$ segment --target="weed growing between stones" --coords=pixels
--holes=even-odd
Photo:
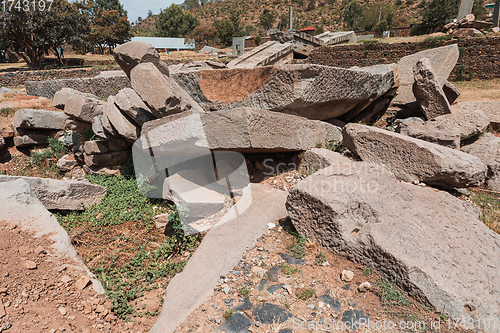
[[[281,271],[286,275],[290,276],[301,272],[301,270],[299,267],[290,265],[286,263],[283,263],[282,267],[281,265]]]
[[[55,214],[59,222],[68,232],[79,254],[89,268],[101,281],[112,304],[111,309],[116,316],[122,319],[147,315],[152,316],[156,315],[157,311],[147,311],[134,307],[134,301],[149,291],[165,287],[173,276],[182,270],[190,254],[199,245],[199,238],[195,236],[186,236],[177,211],[160,200],[151,200],[140,194],[136,180],[131,177],[107,177],[103,175],[86,177],[90,182],[107,187],[108,195],[97,205],[92,206],[81,212],[59,212]],[[173,233],[168,237],[154,227],[154,215],[170,212],[169,219],[173,225]]]
[[[0,108],[0,116],[7,117],[15,113],[16,109],[7,107],[8,108]]]
[[[223,318],[226,320],[230,319],[234,313],[234,311],[232,310],[226,310],[223,315]]]
[[[473,189],[470,198],[476,205],[480,207],[481,212],[480,215],[480,219],[484,224],[497,233],[500,233],[500,193],[498,192],[479,189]]]
[[[296,294],[297,298],[301,300],[306,300],[314,296],[315,294],[315,289],[311,288],[307,288],[303,289],[299,289]]]
[[[38,151],[32,150],[31,155],[32,164],[37,167],[41,167],[45,162],[45,166],[51,168],[55,170],[57,161],[64,155],[68,153],[69,151],[59,139],[52,137],[48,139],[48,147],[42,150]]]
[[[401,291],[392,283],[382,279],[380,279],[375,282],[375,286],[378,286],[377,294],[382,301],[383,305],[391,307],[398,305],[406,306],[410,305],[410,304],[405,295],[404,292]]]
[[[315,263],[318,265],[322,265],[327,262],[326,257],[326,253],[320,250],[316,255]]]
[[[367,277],[371,275],[372,274],[372,270],[368,268],[367,268],[363,269],[363,271],[362,276]]]

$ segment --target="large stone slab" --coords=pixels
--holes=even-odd
[[[84,122],[91,123],[94,117],[98,116],[103,114],[106,107],[106,102],[87,95],[77,94],[73,94],[68,100],[64,108],[64,112],[68,115],[79,120]]]
[[[82,210],[86,207],[97,204],[106,196],[107,192],[106,188],[102,186],[92,184],[87,181],[66,181],[47,178],[12,176],[0,175],[0,183],[10,182],[14,180],[22,180],[29,184],[33,192],[46,209],[69,210]]]
[[[431,304],[437,311],[446,311],[451,317],[477,321],[500,317],[500,286],[497,278],[500,265],[500,236],[485,226],[467,206],[467,202],[458,199],[447,193],[430,188],[400,182],[385,168],[362,162],[348,162],[323,169],[300,182],[291,190],[287,202],[287,209],[294,225],[302,236],[309,238],[321,246],[373,269],[381,276],[391,281],[425,304]],[[496,329],[489,332],[500,332]]]
[[[172,114],[179,113],[185,111],[204,112],[202,108],[193,100],[189,94],[185,91],[171,78],[162,74],[152,63],[141,63],[133,68],[130,75],[133,88],[150,109],[153,114],[159,118]]]
[[[418,108],[412,89],[414,81],[413,72],[413,68],[418,61],[423,58],[428,58],[441,85],[443,86],[459,58],[459,50],[457,44],[452,44],[452,45],[421,51],[412,55],[406,56],[400,59],[397,64],[399,71],[400,84],[397,94],[391,103],[392,106],[409,108],[415,110]]]
[[[286,215],[285,204],[287,193],[259,184],[251,184],[243,190],[243,196],[222,219],[219,223],[206,234],[202,242],[181,273],[177,274],[168,284],[161,312],[151,332],[155,333],[173,332],[180,323],[193,311],[205,302],[213,292],[221,275],[227,274],[239,261],[246,248],[254,245],[257,239],[267,232],[267,223],[273,223],[278,219]]]
[[[125,151],[119,151],[111,152],[103,154],[94,154],[92,155],[84,154],[84,162],[87,166],[91,167],[96,166],[116,166],[121,164],[125,162],[129,155],[129,151],[123,150]]]
[[[287,64],[293,57],[293,43],[281,43],[274,41],[269,41],[234,59],[227,64],[227,68],[254,68],[260,66],[265,66],[277,64]]]
[[[175,202],[178,208],[179,205],[188,211],[190,218],[205,218],[214,214],[224,209],[225,199],[224,193],[220,193],[210,187],[203,184],[201,185],[191,181],[191,179],[183,177],[181,172],[166,178],[164,182],[163,191],[163,199],[169,199]]]
[[[321,148],[313,148],[305,151],[300,161],[299,169],[302,173],[311,174],[317,171],[330,166],[342,162],[346,162],[350,160],[341,154],[327,149]]]
[[[33,233],[35,237],[46,237],[53,242],[48,249],[49,254],[59,257],[66,257],[72,259],[77,266],[88,274],[92,279],[93,289],[100,294],[105,294],[104,289],[99,281],[88,269],[82,262],[73,246],[67,233],[64,229],[58,222],[55,216],[48,211],[40,201],[26,180],[20,179],[12,179],[8,181],[0,181],[0,206],[3,210],[1,219],[10,224],[18,226],[21,229]]]
[[[20,109],[15,112],[12,123],[15,128],[34,129],[48,129],[57,130],[65,128],[66,119],[69,117],[63,112],[42,110],[27,109]]]
[[[500,128],[500,101],[479,101],[481,102],[473,101],[468,102],[462,102],[452,105],[452,111],[470,112],[476,110],[480,110],[489,118],[491,127],[496,130]]]
[[[207,109],[215,110],[242,107],[249,107],[299,115],[311,119],[324,120],[338,117],[359,106],[368,107],[370,102],[384,95],[392,88],[398,84],[397,68],[393,66],[379,66],[378,71],[345,69],[326,66],[301,64],[297,65],[270,66],[247,69],[236,69],[209,70],[187,73],[178,73],[171,75],[180,85],[186,89],[193,98]]]
[[[97,96],[90,94],[86,94],[74,89],[70,88],[62,88],[62,89],[55,93],[54,97],[53,98],[53,106],[62,110],[64,110],[64,108],[67,102],[72,96],[76,94],[85,95],[89,95],[89,97],[97,98]]]
[[[160,58],[160,56],[153,45],[144,42],[136,41],[130,41],[114,48],[113,53],[114,58],[129,78],[131,70],[137,65],[141,63],[152,63],[163,75],[169,75],[168,66]]]
[[[115,76],[103,77],[97,76],[99,77],[67,79],[61,79],[41,81],[25,81],[26,93],[29,95],[45,97],[53,100],[55,94],[63,88],[71,88],[85,93],[92,94],[101,98],[106,98],[111,95],[116,95],[122,88],[131,87],[129,78],[125,76]]]
[[[141,99],[139,95],[131,88],[124,88],[115,96],[110,96],[107,100],[111,99],[122,113],[129,117],[132,121],[140,127],[146,122],[152,120],[156,119],[147,106]]]
[[[487,183],[488,187],[495,191],[500,191],[500,138],[490,133],[487,133],[475,142],[462,148],[462,151],[478,157],[488,168],[487,177]]]
[[[490,122],[488,118],[483,112],[478,110],[473,111],[467,110],[462,112],[454,112],[450,114],[437,117],[431,121],[421,122],[402,122],[399,126],[399,133],[452,148],[459,149],[461,141],[480,134],[487,128]]]
[[[143,150],[177,142],[180,146],[183,142],[196,141],[195,146],[221,150],[231,150],[245,152],[279,152],[304,150],[315,147],[320,144],[324,146],[329,142],[342,140],[341,131],[339,127],[325,122],[310,120],[300,117],[263,110],[246,108],[218,111],[196,114],[188,112],[163,118],[145,123],[141,131],[142,145]]]
[[[114,102],[115,101],[113,96],[110,96],[107,103],[105,108],[104,115],[108,119],[112,126],[116,131],[119,136],[122,137],[128,141],[133,143],[138,138],[140,131],[139,127],[121,112],[118,108]]]
[[[382,165],[390,170],[398,177],[407,181],[419,181],[431,184],[459,187],[479,186],[484,182],[486,174],[486,168],[479,158],[460,151],[378,128],[357,124],[350,123],[343,128],[344,145],[364,161]]]
[[[413,69],[414,76],[413,93],[425,117],[429,120],[445,114],[450,114],[451,112],[450,105],[446,96],[442,88],[444,86],[439,81],[430,62],[426,57],[417,62]]]
[[[29,147],[37,145],[43,145],[47,143],[48,136],[47,134],[33,133],[23,133],[18,135],[13,138],[14,144],[17,147]]]

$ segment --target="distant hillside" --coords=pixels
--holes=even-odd
[[[362,15],[350,6],[350,1],[346,0],[294,0],[293,8],[294,28],[299,29],[307,26],[322,27],[326,30],[345,30],[348,26],[344,18],[344,11],[351,10],[353,17],[371,15],[371,21],[377,22],[379,15],[383,20],[390,11],[392,28],[407,27],[420,20],[422,11],[426,4],[426,0],[391,0],[377,1],[371,0],[360,2],[359,5],[371,9],[365,11]],[[272,19],[272,28],[287,26],[289,2],[281,0],[223,0],[221,1],[206,2],[203,6],[196,6],[188,10],[198,17],[202,25],[211,25],[215,22],[224,19],[230,20],[238,17],[240,30],[244,33],[259,34],[266,35],[268,29],[263,28],[260,17],[266,9]],[[155,24],[156,14],[142,20],[134,26],[134,35],[153,35]],[[360,24],[362,31],[365,24]]]
[[[284,25],[287,21],[289,1],[275,0],[225,0],[221,1],[205,3],[204,5],[197,8],[189,9],[192,13],[198,16],[203,24],[211,24],[215,21],[222,19],[229,19],[233,11],[240,19],[240,25],[244,30],[247,25],[252,25],[258,29],[262,28],[260,18],[266,8],[272,14],[275,19],[272,26],[276,27],[282,20]],[[350,1],[346,0],[294,0],[293,6],[294,22],[294,28],[302,28],[311,25],[316,27],[323,26],[325,30],[337,30],[346,29],[347,25],[344,19],[344,11],[348,8]],[[375,3],[380,4],[384,7],[382,11],[393,10],[393,16],[392,21],[404,26],[409,26],[409,22],[417,22],[420,18],[422,9],[425,7],[426,0],[391,0],[379,1],[367,0],[359,3],[363,6],[371,4],[374,9],[370,14],[376,16],[375,21],[380,14],[376,7]]]

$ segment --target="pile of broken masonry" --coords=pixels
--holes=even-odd
[[[454,103],[460,94],[447,79],[458,59],[459,51],[455,44],[414,54],[403,58],[396,64],[346,69],[315,65],[275,65],[245,69],[235,68],[200,70],[170,71],[151,45],[131,41],[115,49],[114,57],[130,80],[131,86],[104,101],[95,96],[67,88],[61,90],[54,96],[54,105],[65,112],[19,110],[13,119],[18,135],[15,143],[37,142],[38,131],[67,129],[63,138],[72,146],[73,154],[65,157],[57,164],[66,171],[79,164],[88,172],[109,172],[125,161],[133,143],[140,137],[148,138],[147,150],[183,136],[174,128],[158,133],[154,129],[192,114],[200,115],[210,150],[226,150],[247,153],[264,153],[304,151],[341,142],[361,161],[354,161],[337,153],[316,149],[311,153],[323,168],[301,181],[289,191],[286,207],[293,223],[299,232],[325,248],[373,268],[381,275],[397,284],[418,299],[457,318],[479,320],[498,318],[500,314],[498,275],[500,268],[500,237],[481,222],[474,206],[449,194],[450,189],[485,185],[496,191],[500,190],[500,138],[485,132],[488,127],[497,128],[500,124],[500,102],[482,102]],[[387,113],[395,116],[395,120],[385,129],[360,124],[372,122]],[[98,140],[78,142],[90,128]]]

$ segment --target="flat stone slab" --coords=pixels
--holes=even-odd
[[[286,63],[293,58],[293,43],[281,43],[274,41],[269,41],[255,48],[234,60],[230,61],[227,65],[228,68],[253,68],[259,66],[265,66],[274,64],[279,62]]]
[[[270,111],[245,108],[217,111],[199,114],[188,112],[163,118],[145,123],[142,128],[141,135],[142,148],[146,149],[172,145],[180,146],[184,143],[195,142],[194,146],[220,150],[231,150],[245,152],[279,152],[304,150],[315,147],[319,144],[325,145],[331,141],[340,141],[342,137],[340,128],[328,123]]]
[[[450,114],[437,117],[431,121],[421,122],[402,122],[399,126],[399,133],[430,142],[456,149],[460,149],[460,145],[461,141],[480,134],[487,129],[490,122],[487,116],[481,110],[465,110],[461,112],[454,112]]]
[[[451,107],[453,111],[468,112],[479,110],[483,112],[489,119],[491,127],[496,130],[500,128],[500,101],[483,101],[479,102],[473,101],[468,102],[461,102],[455,104]]]
[[[55,94],[63,88],[71,88],[86,93],[92,94],[102,98],[106,98],[111,95],[116,95],[122,88],[131,87],[130,80],[125,76],[110,76],[106,77],[77,78],[73,79],[61,79],[41,81],[25,81],[26,92],[28,95],[45,97],[53,100]]]
[[[431,184],[458,187],[467,187],[480,185],[484,182],[486,174],[486,168],[479,158],[460,151],[378,128],[359,124],[350,123],[343,128],[345,146],[364,161],[384,166],[401,179],[410,182],[417,181]]]
[[[251,326],[251,321],[246,316],[241,313],[237,313],[233,314],[226,322],[217,329],[217,332],[234,333],[239,333],[247,331],[248,332],[249,331],[245,330]]]
[[[480,158],[482,162],[488,167],[487,177],[487,184],[489,188],[495,191],[500,191],[500,138],[490,133],[486,133],[485,135],[473,143],[469,145],[462,147],[462,151]]]
[[[39,110],[29,109],[20,109],[15,112],[12,123],[15,128],[34,129],[44,129],[59,130],[65,127],[66,120],[68,117],[64,112],[56,111]]]
[[[264,324],[280,324],[288,320],[292,315],[289,311],[282,307],[271,303],[263,303],[255,306],[253,310],[253,315],[254,319]]]
[[[286,205],[292,222],[302,236],[309,238],[324,248],[368,267],[373,267],[378,274],[396,284],[424,304],[431,304],[437,309],[444,309],[452,317],[475,321],[496,318],[500,315],[500,283],[497,278],[500,265],[500,236],[478,220],[477,214],[471,211],[469,204],[445,192],[401,182],[391,173],[382,167],[363,162],[349,162],[335,165],[319,171],[300,182],[291,189]]]
[[[115,60],[120,66],[125,74],[130,77],[131,70],[137,65],[141,63],[151,63],[158,68],[161,73],[165,75],[169,75],[168,66],[160,58],[160,56],[153,45],[144,42],[136,41],[130,41],[113,48],[113,55]]]
[[[167,286],[165,298],[160,315],[156,323],[151,330],[152,333],[172,332],[191,312],[201,305],[209,298],[218,282],[220,275],[225,275],[238,263],[247,246],[251,247],[256,244],[256,240],[268,231],[267,223],[273,222],[287,214],[283,204],[286,200],[287,193],[260,184],[251,184],[244,189],[242,198],[231,209],[216,226],[207,233],[200,245],[187,264],[182,272],[176,275]],[[268,204],[273,201],[273,205]]]
[[[94,204],[98,204],[107,193],[106,187],[92,184],[87,181],[66,181],[47,178],[12,176],[0,175],[0,184],[16,180],[22,180],[29,184],[33,193],[34,193],[46,209],[69,210],[82,210],[86,207],[90,206]]]
[[[298,115],[309,119],[324,120],[339,117],[356,108],[360,109],[358,113],[369,106],[371,102],[386,94],[390,89],[398,85],[398,73],[396,67],[388,65],[378,66],[379,71],[346,69],[319,65],[298,64],[294,65],[268,66],[248,69],[239,68],[216,70],[205,70],[188,73],[176,73],[171,76],[199,103],[206,109],[215,110],[248,107]]]
[[[39,200],[29,184],[22,177],[18,177],[5,181],[5,179],[0,180],[0,205],[3,211],[1,219],[10,224],[16,225],[22,229],[34,233],[35,237],[47,236],[52,242],[50,254],[59,257],[67,257],[74,260],[76,265],[88,274],[92,279],[93,289],[100,294],[106,294],[101,284],[82,262],[73,246],[67,233],[58,222],[54,215],[49,212]]]

